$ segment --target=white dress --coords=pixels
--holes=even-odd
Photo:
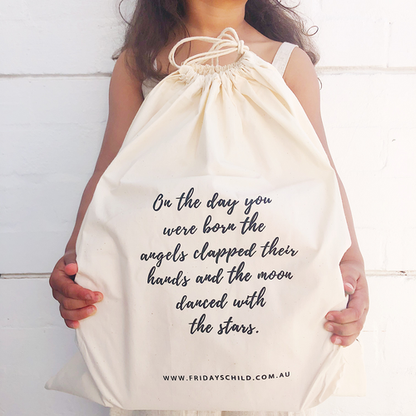
[[[125,410],[114,407],[110,409],[110,416],[316,416],[316,408],[310,409],[304,411],[290,412],[280,412],[276,411],[250,412],[222,411],[195,411],[191,410],[175,411],[140,410]],[[293,49],[297,46],[287,42],[284,42],[278,50],[273,60],[272,65],[276,67],[280,74],[283,76]],[[146,97],[155,86],[156,86],[157,82],[153,80],[145,80],[142,85],[143,96]]]

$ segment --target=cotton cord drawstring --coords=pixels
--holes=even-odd
[[[183,65],[194,64],[202,64],[211,58],[212,66],[215,58],[216,65],[219,65],[219,58],[226,55],[234,52],[238,53],[237,61],[249,48],[245,45],[243,40],[240,40],[237,33],[233,28],[230,27],[223,30],[217,38],[212,37],[200,36],[184,38],[173,47],[169,54],[169,62],[178,69]],[[190,42],[196,40],[214,44],[209,51],[197,54],[187,59],[180,65],[177,64],[175,60],[175,55],[178,48],[185,43]]]

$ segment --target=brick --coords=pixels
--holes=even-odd
[[[110,0],[83,2],[79,0],[74,0],[64,5],[59,1],[52,2],[43,0],[36,2],[25,0],[16,1],[4,0],[0,5],[0,37],[8,40],[0,43],[0,51],[2,58],[0,65],[0,73],[13,74],[84,74],[100,72],[111,72],[114,64],[110,57],[121,44],[125,27],[118,11],[118,1]],[[131,2],[124,2],[122,8],[127,18],[132,7]]]
[[[66,244],[74,226],[76,214],[82,194],[89,176],[60,175],[56,174],[49,178],[48,176],[9,177],[7,182],[8,188],[1,191],[2,201],[0,208],[0,251],[2,255],[0,261],[0,273],[39,273],[51,271],[58,258],[62,256]]]
[[[384,208],[388,197],[385,192],[384,187],[384,179],[377,177],[360,175],[362,176],[345,176],[342,178],[351,207],[356,227],[361,228],[372,228],[377,229],[389,224],[389,219]]]
[[[13,274],[18,273],[50,273],[57,261],[64,253],[64,249],[69,238],[73,227],[73,222],[67,225],[67,230],[58,232],[46,231],[2,232],[0,235],[0,248],[2,255],[0,259],[0,272]]]
[[[385,363],[389,371],[393,373],[405,373],[416,374],[416,358],[414,352],[414,345],[408,342],[396,342],[403,339],[404,334],[408,333],[409,328],[416,328],[416,304],[414,301],[416,294],[416,279],[403,277],[394,279],[394,287],[389,286],[389,290],[388,299],[394,298],[397,301],[393,301],[394,309],[394,316],[390,316],[387,321],[385,347]],[[387,296],[384,295],[387,301]]]
[[[321,28],[320,33],[319,44],[323,57],[321,65],[331,66],[338,65],[355,66],[378,65],[392,67],[414,67],[416,63],[416,55],[409,39],[415,39],[415,28],[412,19],[408,17],[416,14],[416,4],[410,0],[402,0],[398,2],[370,0],[363,2],[356,0],[347,3],[336,0],[322,0],[321,5],[322,9],[319,21]]]
[[[416,153],[416,128],[401,129],[393,129],[389,131],[389,146],[386,164],[385,174],[390,177],[401,178],[416,178],[416,165],[414,160]]]
[[[385,234],[384,230],[377,228],[366,228],[356,227],[357,239],[364,259],[366,270],[383,270],[385,267]],[[355,214],[353,211],[353,217]]]
[[[84,20],[94,18],[112,18],[118,15],[118,0],[90,0],[88,3],[81,0],[73,0],[67,3],[60,1],[39,0],[35,3],[29,0],[2,0],[0,7],[0,20],[48,20],[71,19]]]
[[[0,125],[3,126],[10,124],[29,124],[33,122],[34,118],[32,112],[32,107],[29,98],[29,88],[31,84],[31,80],[26,80],[25,82],[7,79],[6,78],[0,79]]]
[[[46,381],[60,369],[75,351],[74,338],[73,332],[68,329],[45,327],[43,328],[10,328],[0,329],[0,336],[2,340],[0,347],[0,399],[2,412],[6,415],[28,415],[33,414],[45,416],[61,415],[66,416],[82,415],[101,416],[108,416],[108,409],[95,403],[68,394],[49,391],[43,388]],[[54,315],[59,315],[56,305],[49,312]],[[22,314],[28,315],[34,311],[27,309],[23,309]],[[25,296],[32,295],[25,291]],[[16,291],[9,294],[14,296]]]
[[[411,0],[396,0],[394,3],[388,0],[382,0],[383,6],[390,19],[396,21],[408,18],[408,16],[416,14],[416,3]]]
[[[327,138],[335,164],[340,175],[360,175],[364,172],[381,172],[385,167],[387,162],[388,144],[388,132],[381,128],[373,127],[368,128],[364,127],[358,128],[338,128],[334,127],[327,130]]]
[[[414,44],[411,40],[416,39],[416,28],[414,24],[414,20],[409,18],[399,20],[391,23],[390,28],[389,51],[388,66],[393,67],[416,67],[416,54]]]
[[[101,123],[106,121],[108,110],[108,97],[109,77],[98,77],[96,78],[34,78],[0,79],[0,107],[1,111],[0,120],[1,125],[20,124],[60,124],[71,123],[80,124]]]
[[[384,182],[383,190],[386,196],[382,209],[385,211],[389,226],[393,229],[396,228],[416,227],[416,218],[415,214],[416,210],[416,196],[414,191],[416,188],[416,177],[410,177],[405,180],[399,177],[400,178],[386,178],[382,181]]]
[[[8,188],[1,191],[2,197],[2,203],[0,207],[0,251],[2,255],[0,261],[0,273],[23,273],[30,272],[35,273],[50,272],[57,260],[61,257],[74,225],[77,211],[83,191],[90,175],[56,175],[20,176],[8,177]]]
[[[376,19],[380,19],[386,16],[387,10],[384,4],[383,0],[368,0],[364,2],[357,0],[351,0],[350,2],[346,3],[341,0],[320,0],[322,12],[327,19],[340,18],[340,17],[349,19],[357,16],[370,16]]]
[[[336,18],[323,20],[320,25],[319,36],[319,47],[321,51],[321,57],[320,66],[345,66],[349,67],[374,66],[387,66],[388,36],[388,21],[381,19],[375,19],[370,15],[358,15],[354,17],[347,18],[341,15]]]
[[[371,74],[356,74],[352,73],[336,74],[320,74],[318,73],[322,83],[321,95],[322,107],[322,115],[324,122],[327,127],[346,128],[351,128],[356,127],[363,128],[379,128],[383,122],[383,112],[385,100],[385,94],[384,90],[379,88],[379,76]]]
[[[416,2],[409,0],[399,0],[394,2],[386,1],[386,6],[390,24],[389,56],[388,63],[389,67],[416,67],[416,54],[413,46],[416,33],[414,22],[412,17],[416,15]]]
[[[416,107],[416,73],[402,74],[396,73],[377,76],[375,82],[375,88],[382,92],[381,99],[383,100],[382,121],[381,125],[389,128],[402,129],[416,128],[416,119],[414,116],[414,110]],[[377,99],[376,95],[372,99]]]
[[[36,20],[55,20],[59,19],[78,20],[82,20],[110,18],[118,17],[118,7],[119,0],[91,0],[87,3],[81,0],[73,0],[69,3],[65,3],[65,7],[63,7],[63,2],[55,1],[42,0],[36,4],[29,0],[24,0],[25,6],[26,9],[30,18]],[[43,8],[41,5],[43,2]]]
[[[405,225],[401,227],[395,227],[390,230],[387,235],[386,252],[386,268],[389,270],[416,270],[416,260],[415,256],[416,250],[416,226],[408,224],[406,220],[404,220]],[[414,221],[414,214],[415,210],[413,210],[413,217],[410,218]],[[398,210],[397,215],[402,215],[402,213]],[[402,204],[405,205],[407,201],[403,201]]]
[[[7,0],[3,0],[0,5],[0,21],[7,20],[23,20],[28,18],[25,5],[23,1]]]
[[[121,45],[123,28],[113,19],[100,19],[82,20],[68,19],[66,20],[39,21],[2,21],[0,25],[0,37],[9,40],[0,44],[0,52],[2,56],[0,63],[0,73],[5,74],[86,74],[112,71],[115,62],[110,57]]]
[[[361,239],[361,229],[368,229],[365,233],[362,247],[364,255],[368,255],[372,263],[371,268],[393,270],[416,270],[416,263],[414,255],[416,248],[416,241],[414,235],[416,224],[416,218],[414,214],[416,210],[416,199],[412,190],[416,188],[416,181],[414,177],[410,180],[382,178],[374,179],[356,177],[356,179],[346,178],[344,180],[358,234]],[[380,254],[377,250],[383,250]]]
[[[52,176],[58,174],[70,175],[74,177],[87,175],[91,174],[100,149],[106,123],[97,122],[85,124],[41,124],[0,126],[0,134],[2,138],[0,145],[0,175],[20,175],[27,178],[27,175],[50,175],[43,178],[50,181]]]
[[[72,215],[67,215],[66,205],[74,206],[73,200],[79,199],[82,188],[80,176],[76,181],[74,177],[71,182],[62,175],[59,181],[49,181],[44,178],[37,181],[33,178],[14,182],[17,186],[2,190],[2,218],[0,223],[5,224],[11,231],[18,232],[24,232],[61,231],[63,224],[66,231],[66,222],[74,216]],[[43,202],[41,205],[39,201]]]
[[[413,114],[416,103],[416,74],[380,73],[369,74],[345,73],[340,75],[334,74],[320,74],[323,85],[321,92],[322,100],[322,112],[325,125],[331,128],[350,128],[354,127],[365,128],[381,128],[385,130],[396,129],[412,129],[416,127],[416,120]]]
[[[47,279],[0,279],[0,328],[42,328],[46,326],[50,327],[63,328],[63,323],[57,310],[58,303],[52,296],[51,289]],[[24,305],[19,304],[17,308],[15,293],[26,293]]]

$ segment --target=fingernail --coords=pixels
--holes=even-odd
[[[351,285],[353,284],[347,283],[345,285],[346,289],[347,287],[348,289],[347,293],[352,294],[354,293],[354,287]]]
[[[96,311],[97,311],[95,307],[91,307],[88,309],[88,313],[90,316],[96,313]]]
[[[326,325],[325,328],[327,331],[332,332],[334,331],[334,327],[331,325]]]
[[[333,321],[334,319],[333,315],[329,314],[330,315],[327,315],[326,319],[329,321]]]
[[[102,301],[103,297],[101,294],[94,294],[94,300],[97,302]]]
[[[334,340],[334,344],[336,345],[340,345],[342,342],[343,341],[339,338],[337,338]]]

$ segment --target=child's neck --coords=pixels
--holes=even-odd
[[[229,1],[225,0],[188,0],[186,3],[187,11],[187,16],[185,20],[190,36],[208,36],[215,37],[219,35],[224,28],[231,27],[238,31],[244,28],[248,24],[244,21],[245,9],[245,0],[238,1],[234,0]]]

